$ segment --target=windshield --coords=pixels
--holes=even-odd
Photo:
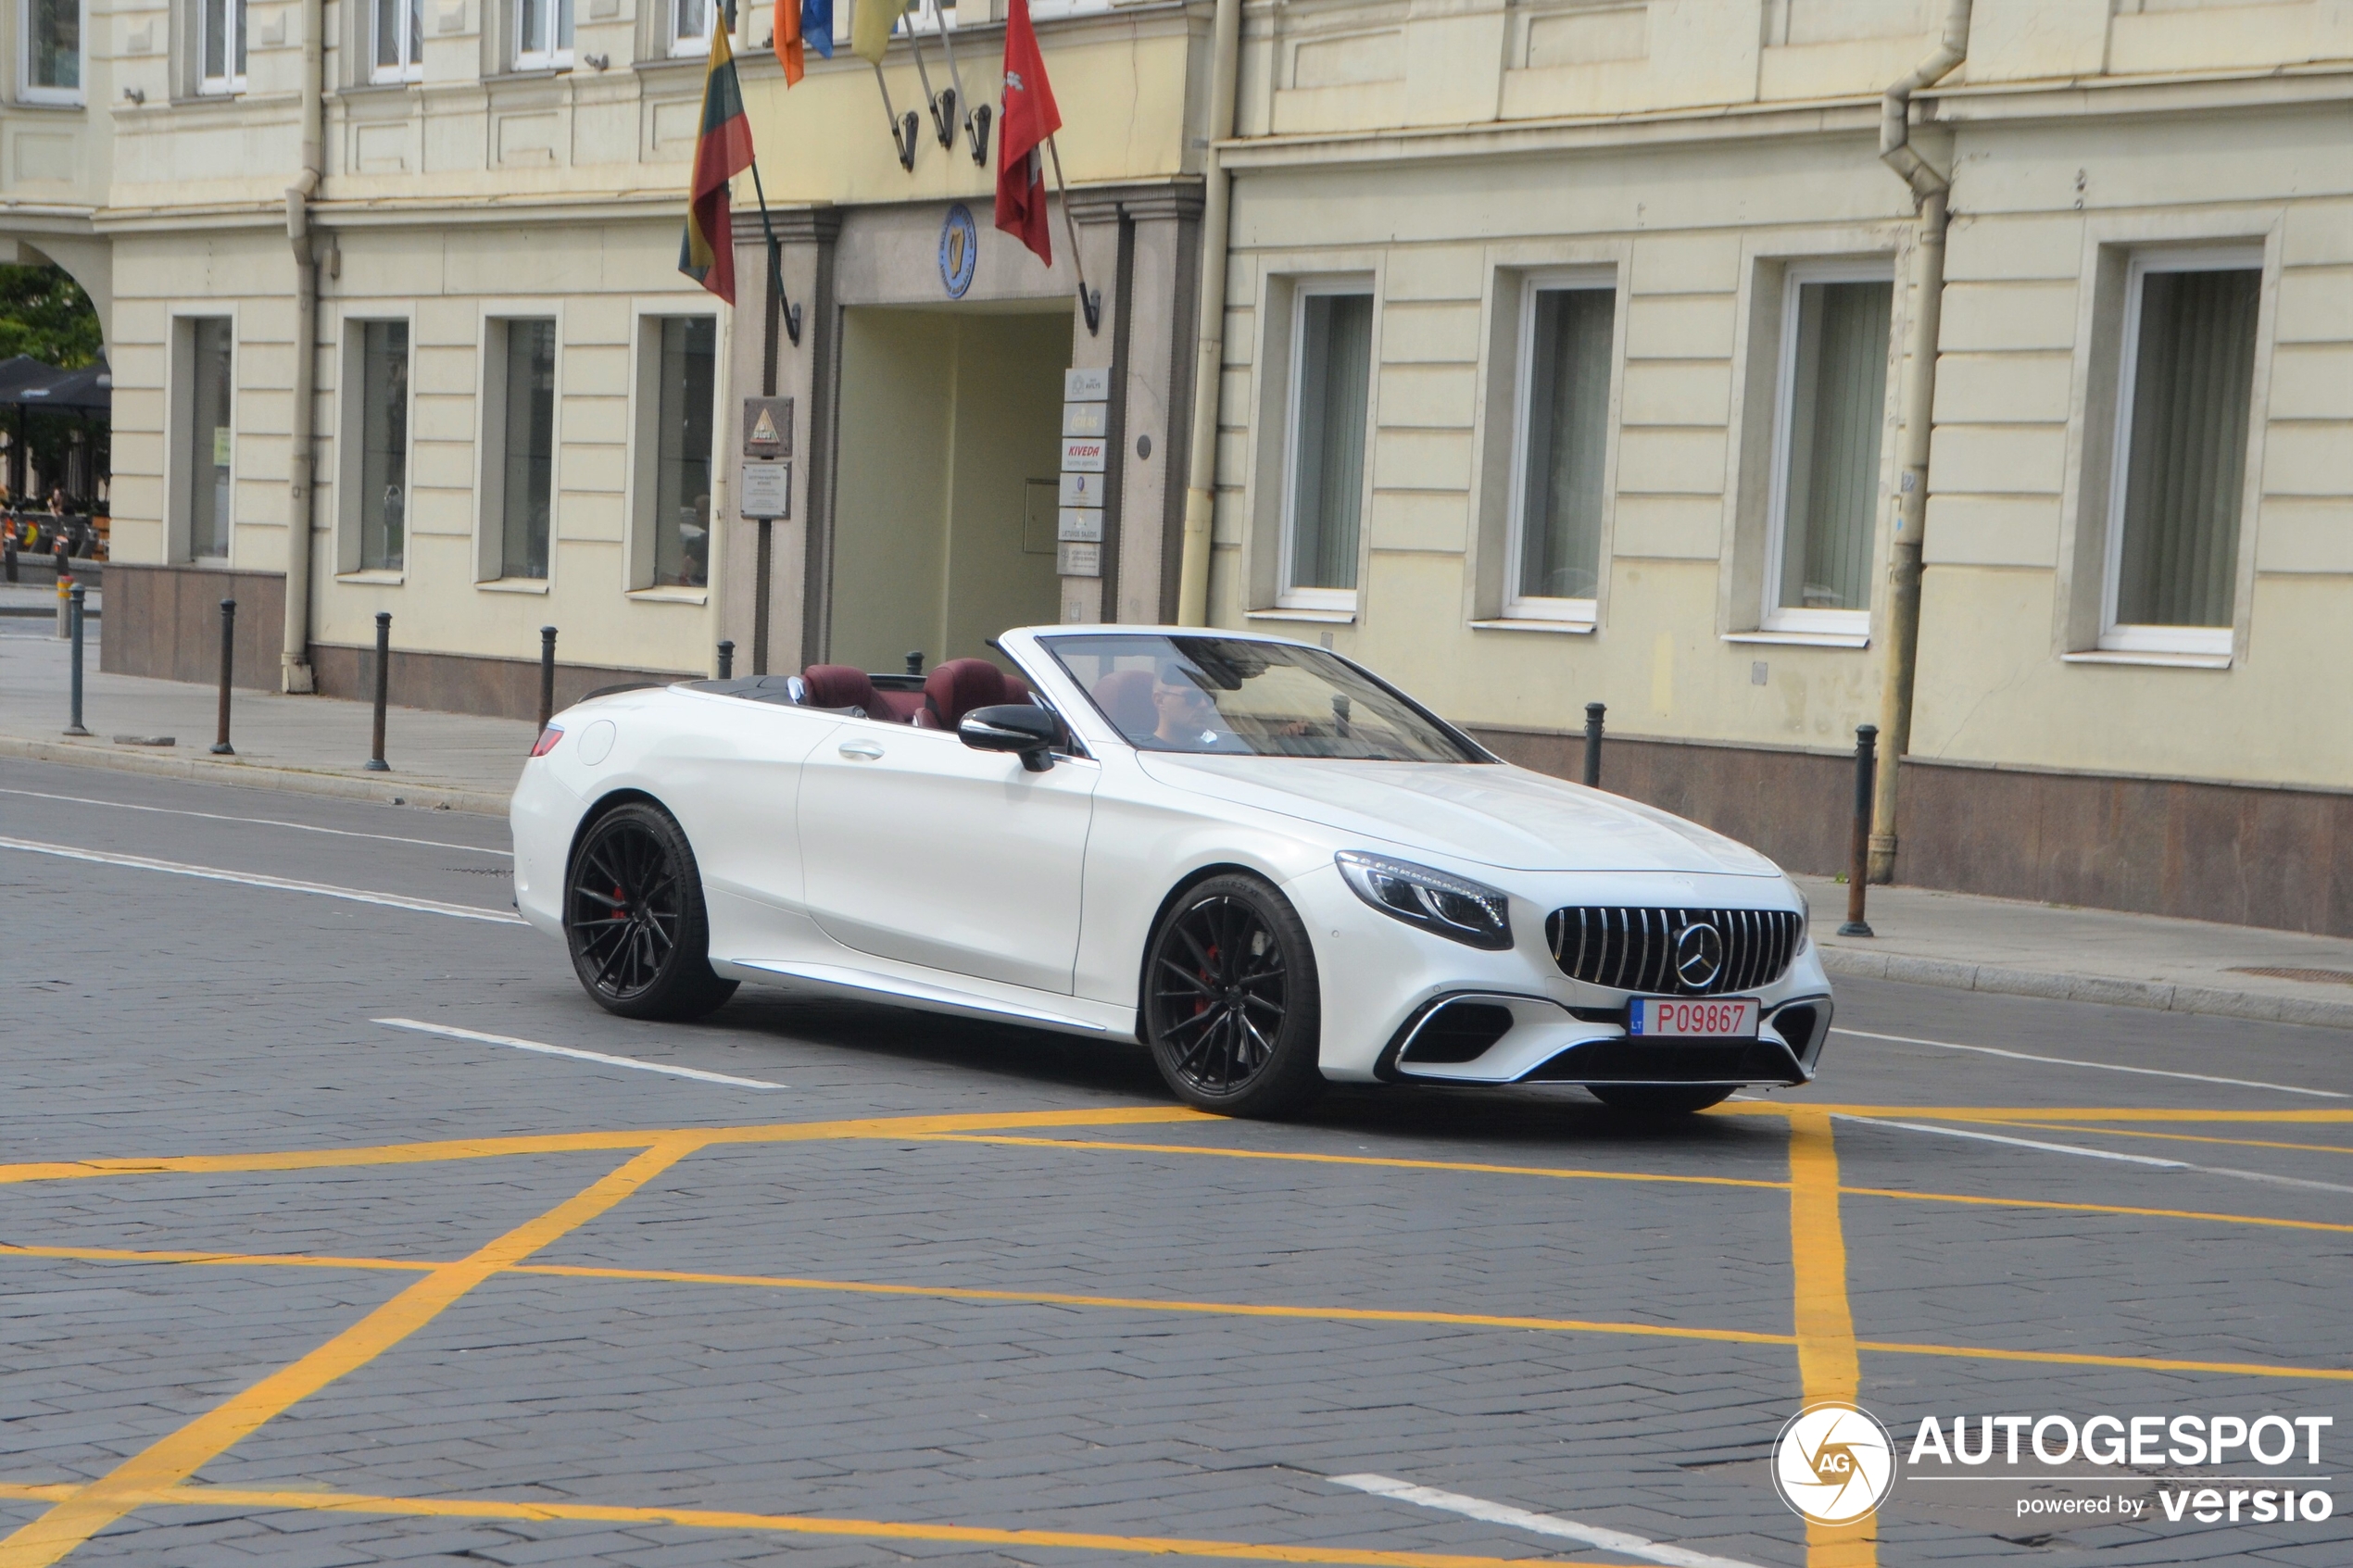
[[[1327,759],[1465,762],[1486,760],[1476,749],[1397,692],[1324,650],[1229,637],[1126,634],[1058,635],[1041,639],[1063,669],[1085,688],[1102,715],[1132,744],[1145,750]]]

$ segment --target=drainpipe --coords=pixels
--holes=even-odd
[[[1902,386],[1901,465],[1884,636],[1886,659],[1879,725],[1885,760],[1877,772],[1868,879],[1883,884],[1892,878],[1897,846],[1895,827],[1901,758],[1907,752],[1915,684],[1924,521],[1946,237],[1949,181],[1928,165],[1910,144],[1909,106],[1913,94],[1944,78],[1966,59],[1972,0],[1950,0],[1939,44],[1916,69],[1883,94],[1880,157],[1911,188],[1919,216],[1913,307],[1908,322],[1906,372]]]
[[[287,502],[287,549],[281,671],[283,693],[309,693],[315,688],[308,654],[310,633],[314,465],[314,410],[318,279],[308,224],[308,202],[319,187],[322,170],[323,0],[305,0],[303,10],[304,44],[300,142],[301,168],[294,183],[285,190],[286,226],[296,268],[296,320]]]
[[[1204,130],[1208,140],[1192,412],[1189,428],[1189,474],[1183,518],[1177,620],[1184,626],[1207,625],[1228,252],[1230,182],[1223,169],[1219,144],[1235,133],[1241,0],[1216,0],[1212,42],[1210,107]]]

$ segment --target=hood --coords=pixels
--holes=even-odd
[[[1655,809],[1509,764],[1419,763],[1138,753],[1146,774],[1171,787],[1311,822],[1340,833],[1423,848],[1460,859],[1512,870],[1779,875],[1778,868],[1756,852],[1729,838]]]

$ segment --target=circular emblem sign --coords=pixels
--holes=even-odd
[[[977,233],[975,222],[967,207],[959,202],[950,206],[943,222],[938,250],[938,269],[947,295],[952,298],[963,298],[973,280],[977,256]]]
[[[1826,1525],[1850,1524],[1873,1513],[1890,1491],[1895,1475],[1895,1449],[1888,1432],[1875,1417],[1853,1404],[1825,1400],[1804,1409],[1782,1427],[1772,1451],[1773,1480],[1780,1498],[1792,1510],[1811,1523]]]

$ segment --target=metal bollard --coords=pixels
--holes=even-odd
[[[540,688],[537,728],[533,733],[533,744],[535,748],[538,736],[545,732],[554,714],[555,651],[558,631],[554,625],[545,625],[540,630],[541,646],[540,658]]]
[[[231,598],[220,601],[220,633],[216,742],[210,748],[211,755],[235,756],[231,741],[231,696],[233,670],[233,651],[235,600]]]
[[[1586,705],[1586,721],[1584,733],[1583,784],[1589,787],[1599,788],[1601,773],[1601,757],[1605,705],[1600,702],[1591,702]]]
[[[70,664],[70,721],[64,733],[67,736],[86,737],[90,734],[83,722],[85,623],[84,585],[74,583],[70,592],[71,646]]]
[[[736,645],[733,640],[724,639],[717,643],[716,679],[725,680],[732,678]]]
[[[1850,855],[1847,919],[1836,933],[1843,936],[1875,936],[1865,918],[1869,847],[1874,791],[1877,726],[1866,723],[1856,728],[1856,788]]]
[[[365,765],[366,771],[390,771],[385,759],[385,720],[388,688],[389,633],[393,615],[387,611],[380,611],[375,615],[376,633],[371,754]]]
[[[6,528],[4,537],[0,537],[0,563],[5,569],[5,581],[11,585],[19,583],[19,551],[12,522]]]
[[[918,676],[924,673],[925,652],[921,649],[909,651],[905,656],[906,674],[912,676]]]
[[[56,581],[57,612],[56,636],[60,640],[66,640],[70,634],[69,594],[72,581],[69,574],[61,571]]]

